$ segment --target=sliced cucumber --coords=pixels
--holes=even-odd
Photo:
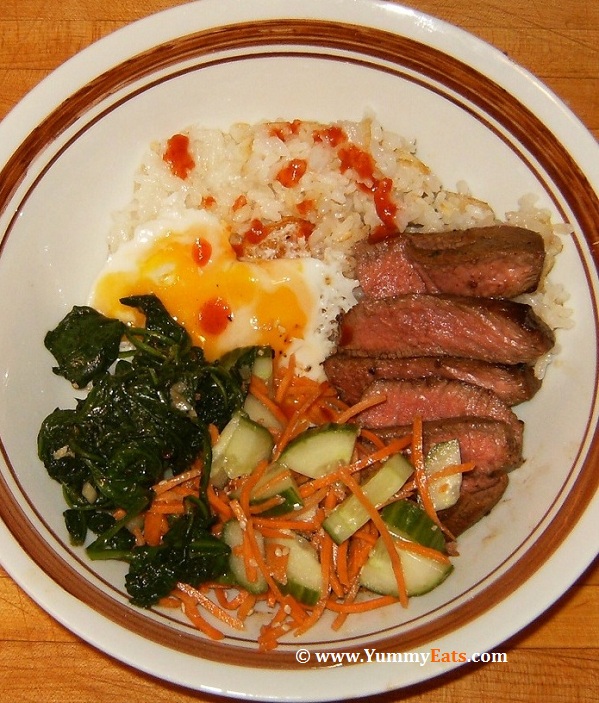
[[[413,471],[413,467],[403,455],[397,454],[390,457],[372,477],[362,485],[362,489],[365,495],[376,508],[388,501],[403,485]],[[369,520],[368,512],[355,495],[351,495],[333,510],[323,523],[325,529],[336,543],[340,544],[351,536]]]
[[[424,546],[432,548],[442,552],[446,551],[445,539],[442,532],[438,526],[429,516],[424,509],[411,500],[398,500],[386,506],[381,512],[381,516],[393,534],[399,537],[415,541]]]
[[[435,510],[441,510],[450,507],[456,503],[459,498],[462,481],[462,473],[457,473],[434,480],[434,474],[449,466],[461,464],[461,454],[458,440],[454,439],[436,444],[430,449],[425,460],[425,470],[429,478],[428,489]]]
[[[269,387],[272,382],[274,366],[273,361],[273,357],[274,353],[272,349],[268,347],[264,348],[261,348],[256,356],[252,369],[252,374],[264,381]]]
[[[441,584],[449,575],[453,569],[453,564],[445,564],[425,556],[406,551],[398,547],[398,553],[400,557],[407,594],[409,597],[422,595],[432,590]],[[397,583],[389,554],[383,540],[379,537],[360,574],[360,584],[365,588],[378,594],[398,596]]]
[[[280,496],[282,500],[280,504],[264,511],[262,515],[266,516],[281,515],[303,507],[303,502],[295,479],[291,476],[286,468],[274,462],[268,469],[257,483],[252,492],[250,501],[254,504],[258,504],[267,500],[276,495]]]
[[[316,550],[306,539],[291,532],[288,537],[268,538],[268,542],[274,543],[283,548],[289,550],[289,554],[286,572],[287,580],[285,584],[279,584],[283,593],[290,595],[300,602],[309,605],[315,605],[321,597],[323,586],[322,570]]]
[[[310,478],[317,478],[325,475],[333,471],[342,465],[350,463],[353,453],[358,433],[358,427],[350,424],[341,424],[329,423],[322,426],[307,429],[290,442],[279,458],[279,462],[286,467]]]
[[[228,520],[223,527],[222,539],[231,548],[231,552],[229,556],[229,569],[237,584],[241,586],[251,593],[256,594],[265,593],[268,589],[268,585],[262,574],[257,570],[255,579],[250,579],[247,573],[243,557],[235,553],[236,548],[240,548],[243,543],[243,529],[237,520]],[[261,534],[257,533],[256,538],[261,553],[264,553],[264,541]]]
[[[274,444],[272,436],[268,429],[250,419],[242,411],[238,411],[224,428],[213,448],[211,474],[211,481],[218,487],[222,487],[228,479],[251,473],[260,461],[270,458]]]
[[[250,392],[246,397],[244,403],[243,408],[250,419],[265,427],[279,431],[282,429],[283,425],[267,406],[258,399]]]

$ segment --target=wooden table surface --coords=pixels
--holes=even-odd
[[[548,612],[497,650],[507,653],[507,664],[467,665],[445,677],[404,691],[380,697],[379,703],[401,700],[422,703],[461,703],[486,699],[499,703],[567,703],[599,701],[599,564],[595,564]],[[0,568],[0,687],[2,700],[13,703],[112,703],[123,699],[129,703],[218,700],[157,681],[113,660],[84,643],[45,614]],[[492,43],[542,79],[578,115],[595,137],[599,139],[599,0],[406,0],[405,4],[447,20]],[[49,72],[90,43],[131,21],[182,2],[173,0],[2,0],[0,7],[0,118]]]

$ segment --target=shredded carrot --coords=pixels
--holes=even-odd
[[[158,495],[194,478],[201,476],[203,469],[203,464],[199,461],[194,464],[194,467],[182,473],[165,480],[161,481],[153,486],[152,489],[156,495]]]
[[[266,559],[271,570],[271,574],[278,582],[283,584],[286,583],[287,577],[287,567],[289,556],[289,550],[283,545],[278,544],[274,542],[267,542],[265,547]]]
[[[243,622],[229,614],[228,612],[216,604],[199,590],[187,584],[181,583],[177,583],[177,591],[185,593],[192,598],[201,606],[214,617],[218,619],[231,628],[238,630],[243,630],[244,626]]]
[[[449,465],[437,471],[431,476],[430,475],[429,480],[435,480],[458,474],[459,473],[466,473],[476,468],[476,462],[472,461],[459,464]]]
[[[381,537],[390,557],[393,570],[397,583],[399,599],[403,607],[407,607],[408,600],[402,566],[399,556],[395,547],[395,541],[377,510],[374,506],[368,499],[359,485],[349,472],[345,471],[342,477],[343,481],[356,497],[360,503],[368,513],[371,520],[379,531]]]
[[[398,539],[395,542],[397,548],[414,553],[439,562],[443,564],[449,564],[450,561],[447,555],[437,550],[425,546],[413,541]]]
[[[196,628],[203,632],[212,639],[217,640],[224,638],[224,633],[219,630],[206,621],[199,612],[198,604],[195,598],[182,590],[176,588],[174,595],[179,598],[182,604],[183,610],[186,616]]]
[[[233,516],[233,514],[227,498],[225,494],[221,495],[212,484],[209,484],[207,491],[208,500],[210,505],[222,522],[225,522]]]
[[[348,553],[350,541],[345,539],[337,548],[336,553],[336,569],[338,578],[340,582],[345,588],[349,588],[350,582],[348,568]]]
[[[368,599],[357,602],[341,602],[330,599],[327,602],[327,606],[331,611],[343,613],[353,613],[366,612],[396,603],[402,602],[393,596],[387,595]]]
[[[385,402],[387,398],[385,394],[376,394],[358,402],[347,409],[338,416],[336,421],[340,424],[344,424],[362,412],[370,408]]]
[[[355,580],[348,589],[342,601],[345,604],[349,604],[353,603],[360,589],[360,583],[358,579]],[[334,631],[338,631],[344,624],[348,616],[348,612],[339,612],[331,624],[331,626]],[[327,604],[330,610],[329,602]]]
[[[242,599],[237,609],[237,616],[242,622],[252,613],[254,608],[257,601],[256,596],[247,592],[241,593]]]
[[[394,454],[398,453],[410,446],[411,440],[409,436],[404,438],[400,438],[393,440],[387,445],[381,448],[361,459],[349,465],[350,472],[353,473],[369,466],[377,462],[388,458]]]
[[[320,386],[308,396],[293,414],[277,443],[273,452],[273,460],[277,460],[288,443],[293,437],[300,422],[311,405],[319,398],[322,393],[322,388]]]
[[[177,502],[171,501],[168,502],[154,501],[151,507],[150,512],[167,515],[170,514],[184,514],[186,511],[185,505],[181,502]]]
[[[440,520],[434,507],[430,494],[428,483],[428,479],[425,468],[425,463],[423,445],[423,425],[421,416],[415,416],[413,423],[412,448],[412,462],[414,466],[414,474],[417,490],[424,509],[433,522],[447,535],[453,539],[453,536]]]
[[[284,426],[287,421],[287,417],[276,401],[270,398],[268,391],[263,381],[253,376],[250,382],[249,392],[267,408],[280,423]]]
[[[217,427],[212,423],[211,422],[208,426],[208,430],[210,435],[211,441],[212,446],[214,446],[218,440],[220,433]]]
[[[322,517],[317,517],[312,520],[288,520],[273,518],[264,518],[256,517],[254,520],[255,527],[259,529],[262,527],[284,531],[286,530],[308,532],[313,532],[319,530],[322,524]]]
[[[281,403],[286,393],[294,378],[296,361],[295,359],[295,355],[291,355],[289,359],[288,365],[277,387],[275,395],[275,401],[279,404]]]
[[[371,443],[376,447],[382,449],[385,445],[384,441],[374,432],[366,428],[361,428],[360,433],[361,437],[365,439]]]
[[[261,485],[259,490],[254,494],[255,498],[259,499],[261,495],[267,494],[272,488],[274,486],[281,481],[291,477],[291,470],[283,470],[275,473],[268,481],[266,481]]]
[[[164,515],[153,511],[147,511],[144,516],[143,531],[145,542],[150,546],[158,546],[161,542],[168,529],[168,524]]]
[[[250,509],[250,513],[253,515],[264,513],[272,509],[280,506],[284,502],[284,498],[279,495],[273,495],[273,496],[262,501],[258,503],[251,505]]]

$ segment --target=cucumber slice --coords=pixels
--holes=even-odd
[[[315,605],[321,597],[323,586],[323,580],[321,567],[317,553],[313,546],[304,538],[296,534],[290,533],[289,537],[268,538],[268,542],[274,543],[281,547],[289,550],[289,554],[286,572],[287,580],[285,584],[278,584],[282,592],[290,595],[300,602],[309,605]]]
[[[229,569],[234,578],[236,583],[244,588],[249,592],[255,594],[265,593],[268,589],[268,585],[262,574],[258,570],[255,581],[249,579],[245,566],[244,559],[235,553],[235,549],[241,546],[243,542],[243,529],[237,520],[228,520],[223,527],[222,539],[231,548],[231,552],[229,556]],[[264,541],[261,534],[256,533],[256,539],[261,552],[264,553]]]
[[[238,410],[223,430],[213,448],[211,474],[211,481],[218,487],[222,487],[228,479],[251,473],[259,462],[270,458],[274,444],[272,436],[268,429],[248,418],[246,414]]]
[[[311,478],[317,478],[330,473],[342,465],[350,463],[358,433],[358,427],[350,424],[342,424],[329,423],[322,426],[307,429],[291,441],[281,455],[279,461],[282,465],[296,472]]]
[[[392,533],[396,536],[415,541],[422,545],[442,552],[446,551],[445,539],[437,524],[431,519],[424,509],[414,502],[407,500],[398,500],[386,506],[381,512],[381,516]]]
[[[252,369],[252,374],[258,377],[265,382],[269,387],[272,382],[274,366],[273,361],[273,355],[274,353],[272,349],[268,347],[269,348],[261,348],[256,357]]]
[[[271,410],[253,395],[249,392],[244,401],[243,409],[251,420],[265,427],[278,431],[282,430],[282,424],[276,416],[271,411]]]
[[[409,552],[398,547],[408,597],[423,595],[429,592],[441,584],[450,574],[454,568],[452,564],[444,564],[424,556]],[[397,584],[389,554],[383,540],[379,537],[360,574],[360,584],[365,588],[378,594],[398,596]]]
[[[434,480],[434,474],[451,465],[457,465],[461,463],[461,454],[458,440],[454,439],[436,444],[430,449],[425,460],[425,470],[429,478],[428,486],[431,499],[435,510],[441,510],[453,506],[459,498],[462,481],[462,474],[458,473]]]
[[[403,485],[413,471],[413,467],[403,455],[397,454],[390,457],[372,477],[362,485],[362,490],[366,496],[377,508],[389,500]],[[368,521],[370,515],[355,496],[351,495],[333,510],[323,523],[324,528],[336,543],[340,544],[351,536]]]
[[[263,512],[262,515],[266,516],[281,515],[303,507],[303,502],[296,482],[286,469],[275,463],[265,472],[252,491],[251,500],[252,504],[258,504],[267,500],[276,495],[281,496],[282,502],[278,505]],[[281,476],[277,480],[277,475]]]

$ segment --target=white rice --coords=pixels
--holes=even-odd
[[[250,257],[309,256],[325,260],[332,268],[332,285],[321,302],[328,315],[328,324],[323,327],[323,340],[339,311],[348,307],[347,284],[341,277],[352,275],[352,248],[380,224],[371,193],[364,190],[352,169],[342,172],[338,150],[326,141],[314,141],[314,132],[330,126],[311,122],[264,122],[256,124],[235,124],[227,131],[191,126],[182,133],[188,136],[195,167],[184,180],[174,175],[163,158],[167,140],[151,144],[135,176],[133,196],[128,206],[115,215],[109,243],[112,252],[123,242],[132,238],[137,227],[160,216],[162,212],[189,209],[207,209],[229,225],[234,239],[241,238],[255,220],[273,225],[273,235],[246,252]],[[455,192],[445,189],[437,176],[417,158],[415,143],[386,130],[373,118],[367,117],[359,122],[340,121],[334,124],[343,130],[351,143],[370,153],[376,164],[376,177],[393,179],[392,199],[398,206],[394,220],[398,231],[436,231],[497,224],[500,219],[489,205],[472,196],[466,184],[460,184]],[[550,212],[535,207],[535,198],[524,196],[517,211],[506,213],[502,220],[540,232],[546,243],[548,273],[562,245],[561,237],[569,232],[568,226],[552,224]],[[563,288],[551,283],[545,275],[540,290],[526,299],[553,329],[570,326],[570,312],[564,305],[566,298]],[[293,158],[307,161],[307,169],[297,187],[285,187],[277,181],[276,175]],[[299,212],[306,203],[312,204],[309,211],[301,215],[311,222],[313,230],[309,238],[293,237]],[[336,303],[334,293],[338,287],[342,297]]]

